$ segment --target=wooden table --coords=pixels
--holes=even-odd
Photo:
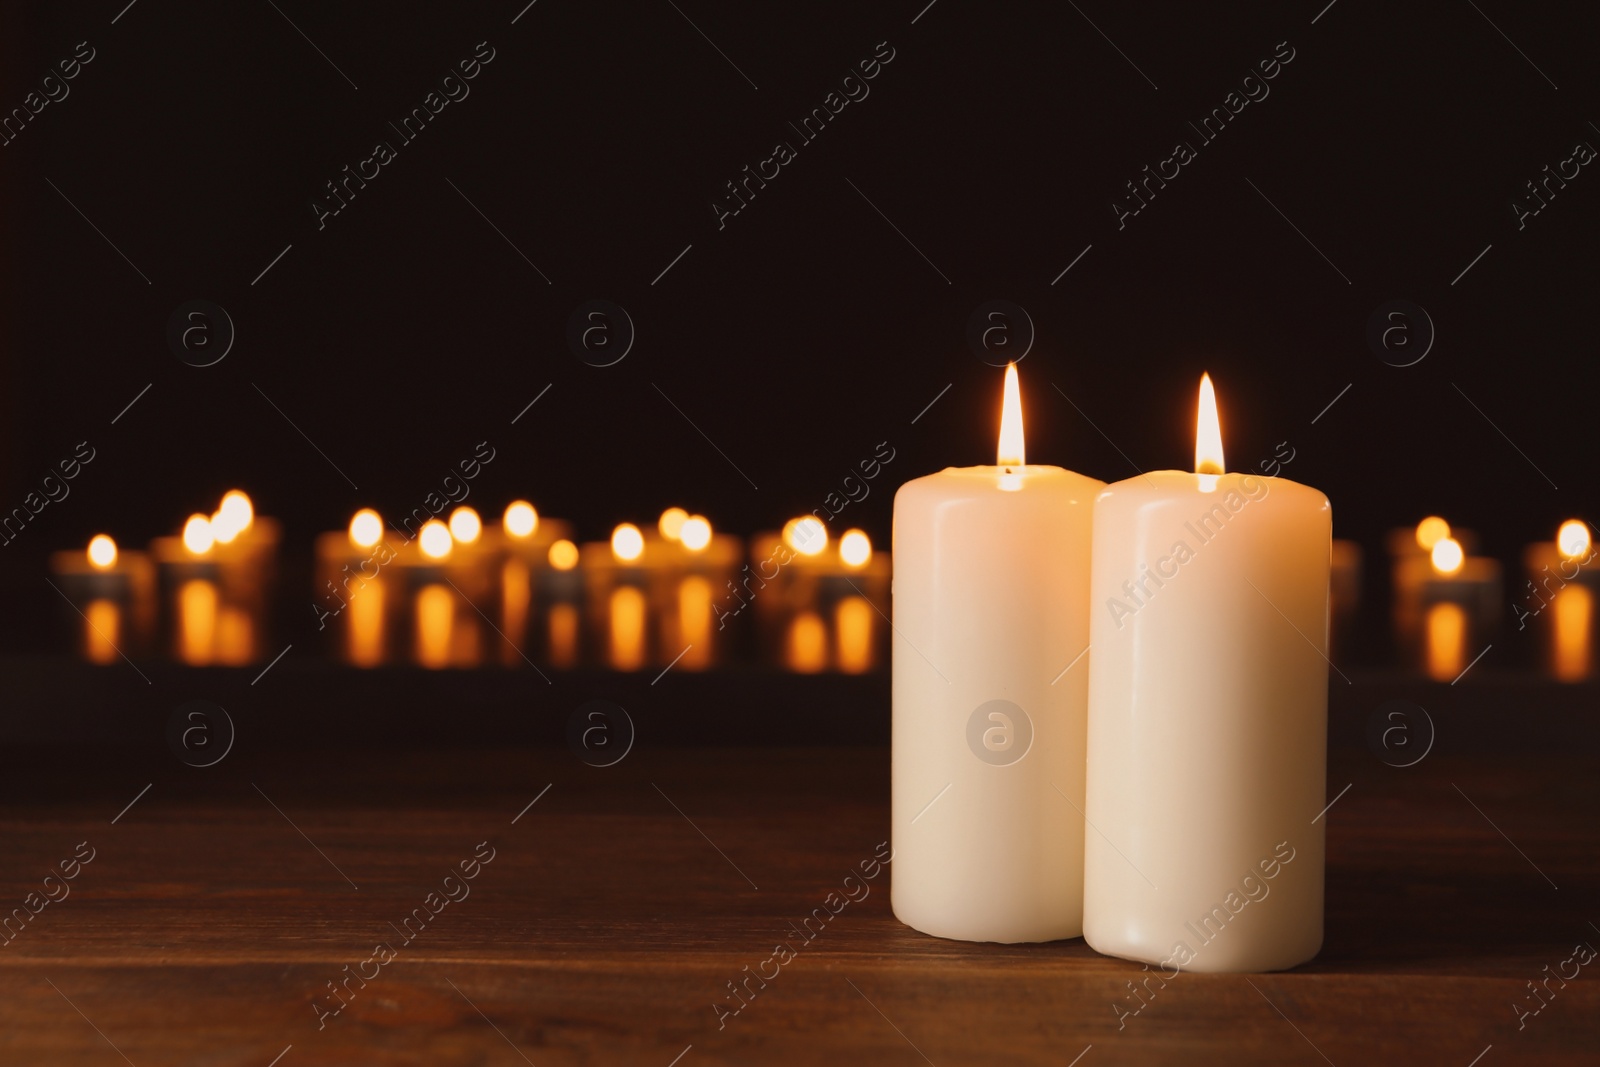
[[[885,871],[799,950],[737,1013],[718,1020],[731,983],[765,967],[777,941],[802,942],[795,930],[888,836],[888,756],[885,748],[640,749],[612,768],[586,767],[565,749],[237,754],[213,768],[147,769],[95,752],[10,753],[0,804],[5,849],[0,902],[12,909],[85,840],[94,851],[61,901],[46,905],[0,951],[0,1063],[62,1065],[539,1064],[982,1064],[986,1063],[1121,1064],[1595,1064],[1600,1046],[1600,965],[1585,968],[1519,1029],[1514,1006],[1582,940],[1600,947],[1596,864],[1600,777],[1590,752],[1433,754],[1414,768],[1391,769],[1360,747],[1334,751],[1329,792],[1353,783],[1328,813],[1327,945],[1318,960],[1289,974],[1179,976],[1119,1029],[1113,1002],[1128,1004],[1136,965],[1099,956],[1079,941],[1037,946],[976,945],[927,938],[893,920]],[[443,881],[486,840],[494,856],[469,883]],[[430,918],[405,944],[397,928],[418,907]],[[428,894],[450,887],[467,897],[428,911]],[[398,947],[387,965],[368,962],[380,940]],[[327,984],[348,981],[341,1010]]]

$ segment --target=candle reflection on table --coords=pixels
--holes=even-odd
[[[1559,680],[1566,682],[1582,681],[1590,675],[1592,660],[1592,629],[1594,605],[1592,591],[1584,585],[1572,584],[1560,590],[1553,599],[1554,631],[1552,647],[1554,676]]]
[[[547,616],[548,639],[548,652],[550,663],[558,669],[570,669],[578,666],[580,651],[580,618],[577,606],[573,603],[561,602],[552,605]]]
[[[713,587],[708,579],[699,575],[689,575],[679,581],[677,591],[677,644],[684,649],[677,662],[678,667],[689,670],[703,670],[711,664],[713,657]]]
[[[441,585],[430,583],[418,590],[414,599],[414,610],[416,629],[415,656],[420,665],[433,669],[440,669],[450,666],[451,661],[454,621],[454,600],[450,590]]]
[[[503,562],[501,569],[501,597],[502,633],[505,639],[501,643],[503,664],[513,666],[523,658],[520,651],[525,645],[532,595],[530,568],[525,560],[511,556]]]
[[[349,662],[356,666],[371,667],[380,665],[385,657],[385,590],[380,581],[373,581],[362,587],[359,596],[353,596],[348,605],[349,616],[346,626],[346,651]]]
[[[643,591],[633,585],[620,585],[611,590],[609,598],[609,663],[615,670],[634,671],[643,668],[646,654],[646,600]]]
[[[96,664],[108,664],[114,662],[120,655],[118,648],[121,638],[122,609],[115,600],[104,598],[95,598],[86,605],[84,613],[86,622],[84,652],[87,659]]]
[[[213,661],[216,643],[217,609],[217,588],[215,583],[206,579],[189,579],[180,586],[177,597],[178,623],[178,653],[181,661],[192,666],[206,666]],[[186,545],[189,540],[186,527]]]
[[[784,667],[799,673],[818,673],[827,668],[827,636],[825,624],[817,613],[808,609],[795,613],[789,620],[784,645]]]
[[[837,668],[844,673],[864,673],[872,668],[873,662],[875,620],[876,610],[864,596],[849,596],[840,599],[835,606],[835,625],[837,644]]]
[[[1425,628],[1425,665],[1429,677],[1438,681],[1454,681],[1466,666],[1466,645],[1468,618],[1465,610],[1457,603],[1446,601],[1430,605],[1427,610]]]
[[[226,665],[241,665],[251,662],[255,655],[255,633],[253,619],[250,613],[242,607],[224,601],[218,605],[215,658],[218,663]]]

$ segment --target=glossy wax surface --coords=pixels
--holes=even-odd
[[[1054,466],[950,468],[902,485],[894,502],[892,903],[897,918],[918,930],[944,937],[999,942],[1042,941],[1081,935],[1086,656],[1063,674],[1088,644],[1089,547],[1094,499],[1104,484]]]
[[[1324,821],[1313,822],[1325,805],[1328,603],[1332,510],[1322,493],[1286,479],[1233,474],[1209,475],[1157,471],[1108,486],[1096,501],[1092,590],[1087,787],[1085,874],[1085,938],[1100,952],[1191,971],[1264,971],[1291,967],[1315,956],[1323,939]]]

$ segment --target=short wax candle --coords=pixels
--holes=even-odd
[[[1323,493],[1280,477],[1225,474],[1212,383],[1203,378],[1195,472],[1155,471],[1107,487],[1095,503],[1090,669],[1084,935],[1101,952],[1182,971],[1274,971],[1304,962],[1318,953],[1323,935],[1324,847],[1331,509]]]
[[[1057,467],[1025,464],[1018,385],[1014,366],[1007,369],[997,465],[949,469],[905,483],[896,494],[893,525],[892,778],[892,907],[899,920],[923,932],[954,939],[1003,942],[1045,941],[1081,935],[1086,682],[1082,653],[1088,645],[1089,548],[1093,502],[1104,483]]]

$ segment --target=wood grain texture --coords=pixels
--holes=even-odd
[[[1150,1064],[1467,1064],[1492,1044],[1481,1063],[1591,1064],[1600,1041],[1600,968],[1586,968],[1520,1029],[1513,1006],[1581,940],[1600,945],[1594,859],[1600,840],[1600,792],[1589,756],[1434,754],[1412,769],[1387,768],[1364,750],[1336,750],[1329,790],[1353,786],[1329,811],[1327,942],[1317,961],[1289,973],[1255,976],[1181,974],[1119,1029],[1113,1001],[1127,1002],[1138,966],[1099,956],[1079,941],[1037,946],[972,945],[924,937],[893,920],[885,871],[720,1028],[714,1005],[806,917],[887,838],[887,751],[881,748],[639,750],[611,769],[585,767],[564,749],[237,755],[206,771],[175,764],[150,773],[97,753],[13,760],[0,789],[0,906],[13,908],[86,839],[96,851],[63,900],[46,906],[0,950],[0,1062],[13,1065],[203,1064],[296,1067],[311,1064],[649,1064],[926,1063]],[[496,851],[462,900],[447,905],[406,945],[394,929],[484,840]],[[385,940],[398,955],[320,1026],[314,1003]],[[114,824],[110,821],[155,774],[154,786]]]

